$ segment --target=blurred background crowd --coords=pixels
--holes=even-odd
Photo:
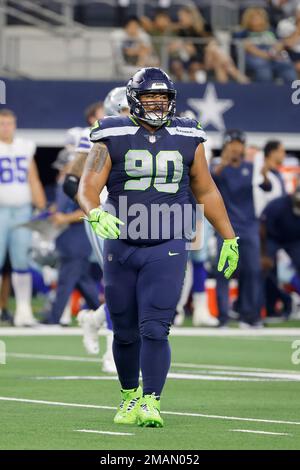
[[[34,1],[2,0],[2,23],[12,27],[1,35],[0,64],[7,74],[31,77],[43,77],[42,63],[46,55],[48,61],[53,59],[53,74],[59,74],[63,77],[80,78],[110,79],[117,76],[126,79],[140,66],[160,66],[171,74],[175,80],[203,83],[208,79],[223,83],[233,80],[243,84],[252,81],[268,82],[273,81],[288,82],[300,75],[300,6],[298,0],[197,0],[193,1],[171,0],[154,0],[150,2],[142,0],[78,0]],[[50,45],[51,40],[59,44],[54,55]],[[64,67],[59,72],[59,61]]]

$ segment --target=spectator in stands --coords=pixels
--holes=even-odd
[[[240,237],[239,242],[240,259],[238,276],[239,280],[239,296],[237,304],[241,322],[240,327],[256,327],[261,326],[260,317],[260,306],[261,302],[260,289],[261,277],[260,258],[259,223],[255,213],[253,195],[253,164],[244,161],[245,147],[245,134],[238,130],[232,130],[225,133],[222,153],[218,163],[212,166],[212,175],[223,199],[236,234]],[[217,299],[220,325],[225,326],[228,321],[229,306],[228,281],[217,272]],[[262,189],[269,190],[270,186],[264,167],[261,172],[263,177],[261,185]],[[218,250],[223,242],[218,235]]]
[[[225,83],[231,78],[242,83],[247,83],[248,79],[236,68],[230,56],[221,49],[213,35],[211,27],[205,22],[203,17],[197,8],[190,5],[181,7],[178,11],[178,22],[174,29],[179,37],[186,40],[182,41],[175,41],[171,44],[169,49],[171,54],[171,71],[178,80],[184,80],[185,70],[187,70],[190,81],[204,82],[206,76],[206,72],[213,72],[217,81]],[[197,39],[198,41],[193,40],[193,38]]]
[[[127,20],[123,30],[119,31],[115,31],[112,35],[113,47],[115,51],[118,71],[125,78],[126,78],[135,73],[138,68],[149,66],[158,66],[158,59],[155,57],[150,36],[141,28],[140,23],[137,17],[132,17]]]
[[[296,78],[296,71],[284,47],[284,44],[278,41],[275,35],[270,28],[267,12],[263,9],[259,8],[250,8],[244,11],[242,19],[242,26],[243,30],[233,36],[236,38],[244,40],[244,48],[246,52],[246,65],[247,71],[255,81],[266,82],[271,81],[276,77],[287,83],[289,83]]]
[[[275,29],[277,25],[282,19],[290,17],[295,14],[295,10],[299,4],[299,0],[269,0],[269,6],[268,8],[271,26]]]
[[[163,50],[164,44],[163,39],[166,37],[171,37],[175,35],[175,26],[166,10],[160,9],[156,13],[152,21],[150,18],[144,16],[140,18],[141,24],[146,32],[150,34],[153,39],[153,46],[157,56],[161,62],[163,54]],[[167,45],[167,50],[169,50],[168,43]]]
[[[283,42],[294,65],[298,75],[300,78],[300,4],[299,4],[296,11],[295,15],[286,19],[281,20],[278,25],[277,29],[277,33],[279,37]]]

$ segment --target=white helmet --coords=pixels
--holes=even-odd
[[[122,111],[127,110],[129,111],[129,106],[127,101],[126,92],[126,87],[116,87],[109,92],[104,101],[104,112],[106,116],[119,116]]]

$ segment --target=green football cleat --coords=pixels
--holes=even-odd
[[[139,407],[139,403],[142,396],[142,388],[139,386],[137,389],[121,390],[122,400],[118,410],[114,418],[114,423],[119,424],[137,424],[137,418]]]
[[[140,401],[138,413],[138,418],[137,422],[139,426],[148,427],[163,427],[164,423],[162,418],[160,414],[160,400],[155,399],[155,393],[150,395],[145,395]]]

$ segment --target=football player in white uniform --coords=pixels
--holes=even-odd
[[[105,321],[105,319],[108,327],[106,352],[103,357],[103,363],[102,368],[104,372],[116,372],[112,351],[112,342],[113,338],[111,321],[106,304],[102,304],[96,311],[86,310],[82,310],[78,315],[78,320],[83,329],[83,342],[88,354],[99,354],[99,348],[98,331]],[[65,192],[72,198],[76,197],[79,182],[87,156],[92,146],[89,138],[90,134],[90,127],[86,127],[82,132],[81,137],[76,152],[76,156],[69,171],[69,173],[66,177],[64,185]],[[106,97],[104,103],[104,115],[110,116],[129,113],[129,109],[126,94],[126,87],[118,87],[111,90]],[[86,228],[93,250],[95,256],[101,268],[103,268],[103,239],[97,237],[91,228],[90,224],[86,223]],[[106,188],[104,188],[100,196],[102,205],[106,201],[107,193]],[[95,116],[93,123],[99,119]]]
[[[46,197],[39,178],[37,168],[33,158],[36,150],[35,144],[31,141],[20,138],[15,135],[16,129],[16,115],[10,110],[3,108],[0,112],[0,271],[3,266],[7,251],[9,252],[10,259],[13,270],[12,281],[16,302],[16,310],[14,318],[14,326],[32,326],[36,323],[32,311],[31,303],[32,285],[31,275],[29,271],[29,259],[28,254],[31,242],[31,234],[29,230],[18,226],[29,221],[32,213],[32,205],[43,210],[46,206]]]

